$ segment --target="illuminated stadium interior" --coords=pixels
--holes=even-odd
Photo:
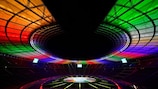
[[[90,0],[86,1],[78,0],[0,0],[0,84],[1,82],[0,88],[5,89],[155,89],[158,79],[158,6],[158,0]]]

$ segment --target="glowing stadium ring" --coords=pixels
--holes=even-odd
[[[42,1],[43,0],[12,0],[12,2],[9,0],[0,0],[0,37],[1,35],[0,42],[0,55],[6,55],[13,56],[20,59],[23,58],[24,60],[31,61],[35,58],[38,58],[40,62],[47,62],[51,63],[66,64],[73,63],[77,60],[70,61],[72,60],[62,60],[54,55],[48,54],[41,46],[42,43],[47,40],[48,37],[53,34],[57,34],[61,32],[59,26],[54,25],[56,22],[55,18],[49,11]],[[121,61],[122,58],[131,59],[144,58],[145,56],[156,55],[158,50],[158,30],[157,32],[158,24],[158,14],[157,10],[158,6],[158,0],[151,0],[153,1],[147,0],[144,1],[140,0],[134,0],[130,1],[128,0],[124,1],[118,0],[117,1],[106,16],[96,31],[98,33],[109,37],[117,47],[113,50],[116,51],[108,55],[104,55],[103,57],[95,59],[88,61],[82,61],[79,63],[86,64],[90,64],[107,63],[107,61]],[[38,33],[34,31],[38,30],[40,32]],[[32,32],[35,32],[33,35],[32,36]],[[43,30],[47,28],[49,30]],[[151,6],[149,7],[145,5]],[[45,9],[38,9],[43,8]],[[123,30],[120,29],[125,29]],[[36,33],[36,37],[35,34]]]

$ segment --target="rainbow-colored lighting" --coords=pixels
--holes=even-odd
[[[158,0],[118,0],[105,18],[96,31],[96,33],[104,35],[110,34],[109,37],[113,40],[117,47],[112,53],[108,55],[104,55],[98,59],[84,60],[72,60],[61,58],[56,57],[55,55],[51,55],[42,49],[40,42],[45,40],[51,34],[57,34],[61,32],[60,27],[56,24],[56,20],[48,10],[46,6],[43,4],[42,0],[0,0],[0,54],[6,54],[24,58],[29,61],[33,61],[35,57],[40,60],[38,61],[45,62],[64,64],[74,63],[81,64],[91,64],[106,63],[108,59],[108,61],[120,61],[124,58],[128,59],[133,59],[151,55],[158,53],[158,29],[157,31],[158,23]]]
[[[109,13],[105,18],[104,21],[103,25],[107,25],[106,23],[112,24],[111,27],[113,25],[123,29],[124,30],[130,35],[131,39],[130,41],[130,45],[126,46],[124,50],[123,48],[123,51],[117,50],[111,54],[110,54],[107,56],[102,57],[101,59],[113,60],[114,61],[119,61],[123,58],[132,59],[134,59],[155,54],[158,52],[158,29],[157,31],[158,23],[158,5],[158,1],[156,0],[118,0]],[[107,31],[106,29],[103,31]],[[121,34],[120,37],[121,39]],[[109,28],[111,28],[110,26]]]
[[[30,45],[29,38],[32,32],[36,29],[44,25],[48,25],[51,23],[55,22],[55,20],[53,16],[50,13],[41,0],[4,0],[0,0],[0,53],[5,54],[17,56],[24,58],[29,61],[30,60],[31,62],[34,58],[43,59],[48,58],[48,55],[46,55],[42,54],[37,51],[31,46]]]

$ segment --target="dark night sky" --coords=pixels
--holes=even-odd
[[[102,36],[94,33],[94,32],[103,20],[110,10],[111,8],[114,4],[116,0],[89,0],[89,2],[86,0],[42,0],[44,1],[44,3],[55,18],[57,22],[61,27],[62,30],[64,30],[64,33],[55,37],[53,37],[47,41],[44,45],[45,49],[49,51],[51,53],[63,58],[76,59],[85,59],[101,57],[102,56],[109,53],[114,48],[113,44],[111,40],[109,40],[108,36]]]

